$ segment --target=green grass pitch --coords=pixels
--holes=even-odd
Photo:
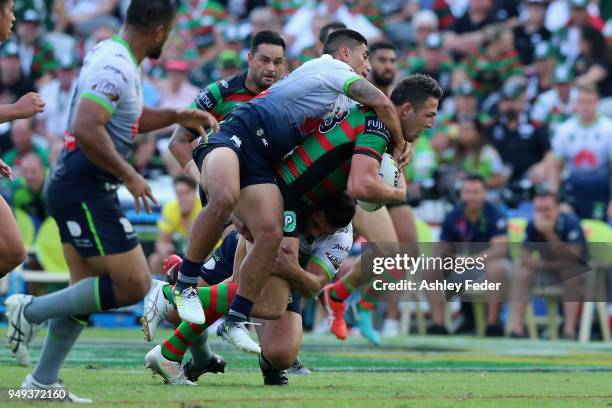
[[[301,356],[305,364],[314,371],[310,377],[290,377],[290,387],[264,387],[255,357],[237,352],[211,335],[213,349],[223,355],[228,363],[225,374],[201,376],[198,387],[181,387],[164,385],[159,377],[153,377],[143,369],[143,357],[152,345],[142,340],[141,333],[135,330],[87,329],[72,352],[61,377],[77,395],[94,399],[96,407],[173,407],[190,408],[212,406],[269,407],[273,406],[292,407],[414,407],[494,406],[499,407],[529,406],[546,407],[572,406],[612,407],[612,344],[513,340],[498,340],[463,337],[410,336],[397,339],[387,339],[382,347],[371,347],[358,336],[341,343],[330,336],[306,336]],[[16,367],[8,349],[2,347],[0,351],[1,407],[26,406],[8,400],[6,387],[17,388],[31,368]],[[45,333],[43,329],[32,346],[33,358],[38,358]],[[161,339],[169,332],[161,331],[157,339]],[[36,407],[58,405],[37,403]],[[4,337],[6,329],[0,329],[0,335]]]

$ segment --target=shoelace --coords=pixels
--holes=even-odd
[[[198,298],[198,294],[196,289],[192,287],[188,287],[181,292],[181,296],[182,296],[184,301],[191,301],[195,298]],[[199,304],[198,307],[202,307]]]

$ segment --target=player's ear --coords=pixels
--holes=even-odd
[[[406,102],[399,106],[399,115],[402,117],[406,117],[411,114],[414,113],[414,109],[412,105],[408,102]]]
[[[254,54],[250,51],[249,50],[247,57],[248,65],[250,68],[254,60]]]
[[[350,50],[348,46],[340,46],[338,50],[338,55],[341,61],[342,60],[344,62],[348,62],[350,59]]]

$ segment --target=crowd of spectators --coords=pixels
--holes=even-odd
[[[559,194],[562,212],[574,212],[579,219],[611,220],[612,98],[612,2],[601,0],[207,0],[182,0],[175,28],[160,59],[143,63],[144,95],[146,106],[186,108],[201,88],[212,82],[245,70],[249,42],[254,32],[266,29],[279,31],[287,42],[287,73],[321,53],[320,29],[325,25],[337,21],[364,34],[371,44],[386,40],[397,50],[397,79],[411,73],[424,72],[438,80],[445,92],[435,127],[416,142],[412,161],[406,171],[412,205],[417,205],[423,200],[442,200],[450,205],[461,202],[460,185],[470,173],[483,178],[488,202],[511,209],[530,202],[537,187]],[[13,38],[0,47],[0,103],[12,103],[30,91],[40,92],[46,103],[46,112],[33,119],[0,124],[0,157],[12,166],[16,179],[11,183],[2,180],[0,192],[12,204],[36,218],[46,218],[42,185],[61,150],[71,97],[82,60],[92,46],[117,32],[130,0],[14,0],[16,20]],[[181,171],[167,152],[172,127],[150,134],[139,135],[134,144],[133,165],[146,177],[152,180],[162,175],[179,176]],[[157,243],[154,264],[172,248],[168,237],[181,230],[193,209],[179,197],[181,216],[176,216],[176,231],[168,229]],[[174,185],[177,191],[191,184],[181,179]]]

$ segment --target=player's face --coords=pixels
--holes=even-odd
[[[0,11],[0,41],[5,41],[9,38],[15,19],[13,12],[14,5],[13,0],[9,0],[4,4],[4,9]]]
[[[400,113],[400,118],[402,125],[405,141],[412,142],[416,140],[424,130],[432,128],[437,114],[438,105],[438,101],[436,98],[430,97],[419,110],[415,111],[409,104],[405,104]]]
[[[397,55],[395,51],[391,49],[378,49],[374,55],[370,56],[371,74],[371,78],[373,79],[374,83],[383,86],[389,86],[394,80],[397,74]]]
[[[480,208],[483,204],[485,200],[485,196],[486,192],[485,186],[479,181],[464,181],[461,191],[461,201],[465,204],[467,208]]]
[[[365,44],[359,44],[359,45],[349,50],[348,55],[348,61],[345,62],[358,74],[366,78],[369,72],[370,72],[371,68],[369,61],[369,53],[367,48]]]
[[[155,45],[153,49],[149,52],[148,57],[152,59],[158,59],[161,55],[165,44],[168,39],[170,33],[172,29],[174,21],[158,26],[155,31]]]
[[[316,237],[324,235],[332,234],[338,229],[326,222],[325,216],[323,211],[316,211],[311,214],[307,217],[303,226],[302,227],[302,231],[309,236]]]
[[[536,216],[547,220],[551,221],[556,219],[558,215],[558,208],[556,203],[553,197],[546,196],[542,197],[536,197],[534,200],[534,211]]]
[[[253,78],[259,89],[267,89],[278,80],[282,76],[285,64],[285,54],[282,46],[271,44],[260,44],[254,54],[249,53],[248,59],[249,69],[252,72]]]
[[[576,110],[578,115],[581,120],[586,122],[590,122],[594,121],[597,117],[598,103],[598,99],[597,95],[593,92],[581,92],[578,97],[576,104]]]
[[[176,194],[180,209],[182,214],[189,214],[193,210],[196,198],[195,194],[195,190],[188,185],[184,183],[177,183],[175,187]]]

